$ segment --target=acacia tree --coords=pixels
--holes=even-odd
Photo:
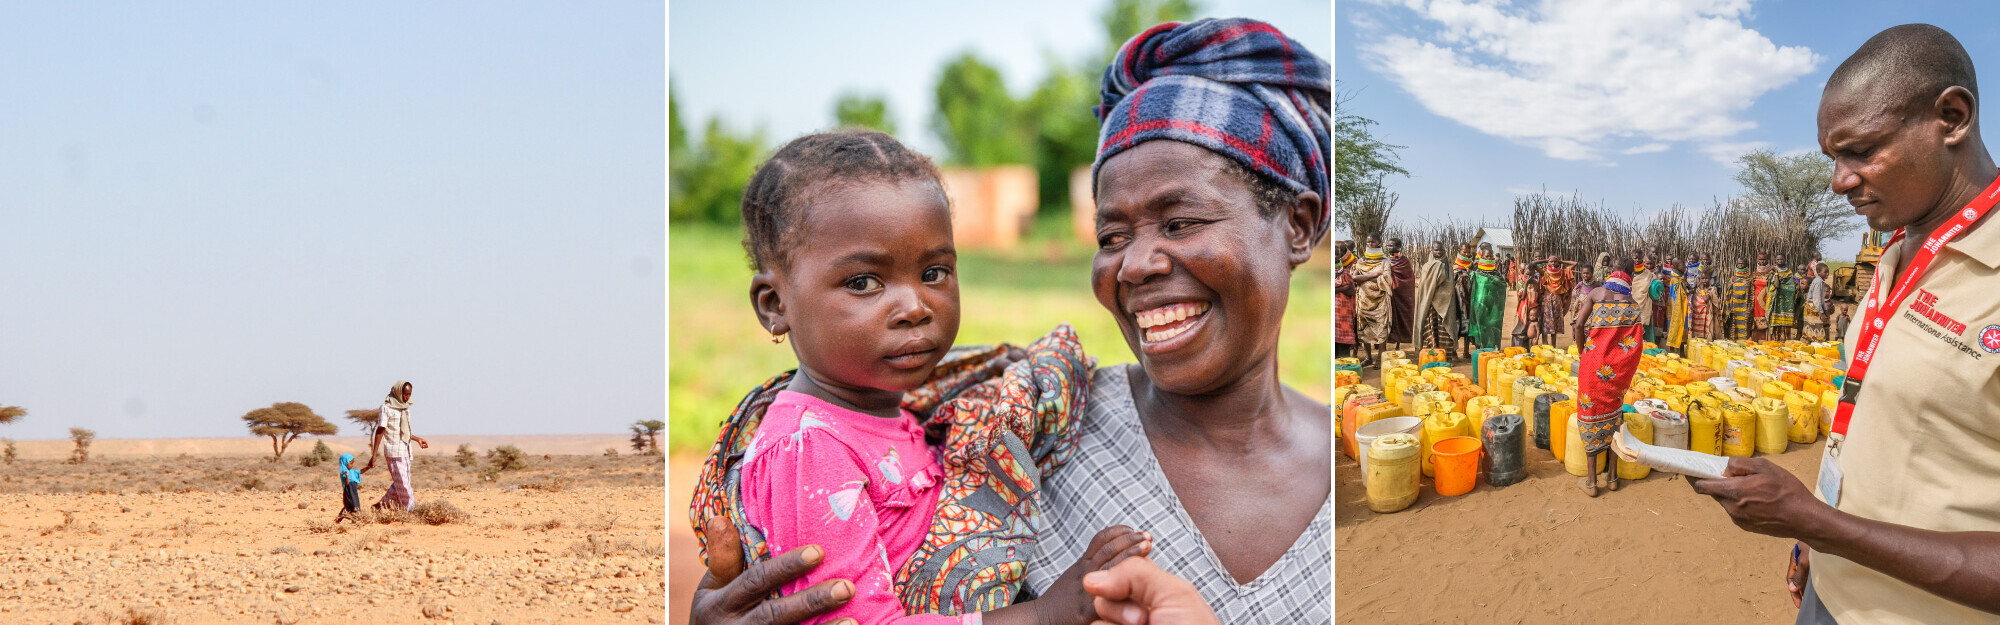
[[[368,440],[371,445],[374,434],[374,430],[378,424],[380,413],[379,409],[359,409],[355,410],[347,410],[344,416],[358,428],[362,437]]]
[[[1408,177],[1408,172],[1400,166],[1397,151],[1403,146],[1391,145],[1376,138],[1371,129],[1377,122],[1346,110],[1355,96],[1351,92],[1342,95],[1336,103],[1335,144],[1335,207],[1337,220],[1350,224],[1350,232],[1358,241],[1370,233],[1379,234],[1379,230],[1369,230],[1356,223],[1379,217],[1376,229],[1387,225],[1387,210],[1381,209],[1382,200],[1394,197],[1385,190],[1385,179],[1393,173]],[[1387,203],[1393,206],[1393,198]]]
[[[661,452],[659,433],[666,427],[662,420],[641,420],[631,425],[632,436],[631,443],[634,450],[638,452],[657,454]]]
[[[16,406],[0,406],[0,425],[10,424],[26,416],[28,412],[23,408]],[[10,437],[6,439],[0,439],[0,443],[4,443],[4,451],[0,451],[0,460],[11,465],[17,460],[17,451],[15,443]]]
[[[1742,155],[1737,161],[1741,168],[1734,178],[1744,187],[1745,195],[1740,198],[1742,205],[1767,214],[1782,221],[1802,223],[1806,231],[1820,240],[1834,240],[1853,233],[1863,227],[1853,210],[1843,197],[1829,189],[1834,163],[1824,155],[1807,152],[1779,155],[1767,148]]]
[[[69,427],[70,436],[75,446],[69,463],[79,464],[87,461],[89,457],[88,449],[97,434],[92,430],[81,428]]]
[[[274,462],[282,459],[282,454],[292,441],[304,434],[323,436],[337,434],[338,428],[303,404],[294,402],[279,402],[267,407],[254,410],[241,417],[253,435],[270,437],[273,442]]]

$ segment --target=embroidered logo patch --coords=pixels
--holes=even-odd
[[[1963,210],[1962,214],[1964,218],[1969,220],[1977,218],[1977,213],[1973,210],[1969,208]]]
[[[2000,325],[1989,325],[1980,332],[1979,337],[1979,344],[1982,349],[1989,353],[2000,353]]]

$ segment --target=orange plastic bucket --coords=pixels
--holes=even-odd
[[[1461,495],[1471,491],[1476,483],[1479,471],[1480,457],[1483,452],[1480,439],[1470,437],[1453,437],[1436,442],[1432,448],[1432,457],[1435,467],[1435,484],[1438,494],[1444,496]]]

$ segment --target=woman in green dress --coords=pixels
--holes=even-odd
[[[1487,244],[1481,243],[1481,252],[1471,275],[1470,309],[1468,316],[1470,337],[1473,344],[1480,348],[1501,348],[1501,329],[1507,296],[1506,279],[1491,256],[1491,249]]]

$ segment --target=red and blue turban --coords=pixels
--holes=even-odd
[[[1131,147],[1154,139],[1171,139],[1207,148],[1295,191],[1313,191],[1320,196],[1322,215],[1312,241],[1317,243],[1330,227],[1331,75],[1330,65],[1265,22],[1236,18],[1164,23],[1144,31],[1124,44],[1105,71],[1097,116],[1103,121],[1092,182],[1105,161]]]

